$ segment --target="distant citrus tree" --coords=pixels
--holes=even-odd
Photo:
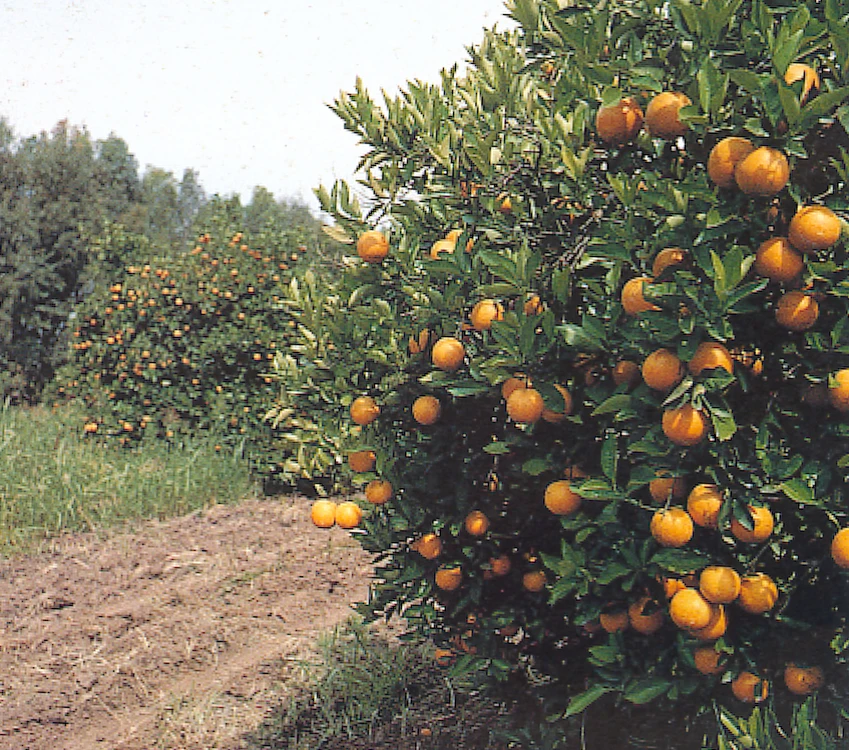
[[[334,235],[352,248],[347,273],[321,303],[325,322],[301,336],[302,356],[316,352],[327,377],[310,383],[316,418],[347,454],[355,483],[366,491],[357,539],[378,556],[377,580],[365,610],[374,617],[399,612],[443,649],[442,656],[502,676],[523,663],[556,679],[550,714],[575,715],[600,699],[630,702],[683,701],[694,709],[712,697],[731,706],[823,693],[838,716],[845,710],[849,565],[849,269],[846,241],[849,106],[849,5],[839,0],[784,5],[747,0],[620,0],[591,8],[554,0],[516,0],[508,4],[517,32],[487,33],[466,74],[445,70],[438,86],[416,82],[380,107],[361,85],[335,102],[335,111],[365,145],[362,205],[345,183],[317,191],[324,210],[335,218]],[[322,505],[321,525],[328,525],[333,509]]]

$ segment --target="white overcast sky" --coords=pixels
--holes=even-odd
[[[246,202],[254,185],[264,185],[279,198],[300,198],[315,207],[312,188],[351,176],[359,155],[356,140],[327,106],[341,90],[351,91],[358,75],[375,97],[384,89],[394,93],[410,78],[436,82],[441,69],[467,60],[466,47],[481,41],[484,27],[511,28],[503,0],[315,0],[0,0],[0,113],[21,137],[51,129],[61,118],[88,129],[95,139],[114,133],[125,140],[143,169],[150,165],[171,171],[179,178],[185,168],[196,168],[208,193],[240,193]]]

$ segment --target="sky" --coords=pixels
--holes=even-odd
[[[437,82],[440,70],[467,59],[466,47],[481,42],[484,27],[512,28],[503,0],[315,0],[0,0],[0,113],[21,137],[51,129],[60,119],[85,128],[96,140],[114,133],[126,142],[143,170],[149,166],[166,169],[179,178],[187,167],[196,170],[207,193],[238,194],[247,202],[255,185],[267,187],[277,198],[300,200],[317,209],[312,189],[339,179],[352,179],[361,148],[328,106],[342,90],[351,91],[358,75],[376,99],[383,88],[394,95],[409,79]]]

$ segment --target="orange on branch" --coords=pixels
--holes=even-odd
[[[384,233],[377,230],[370,230],[363,233],[359,238],[357,242],[357,255],[364,261],[368,263],[379,263],[388,256],[389,246],[388,240]]]
[[[471,536],[478,537],[484,536],[490,527],[490,522],[486,515],[481,511],[477,510],[472,510],[466,517],[464,521],[464,526],[466,530]]]
[[[625,313],[631,316],[648,311],[656,311],[661,309],[644,298],[643,291],[644,284],[649,283],[653,280],[649,277],[636,277],[626,282],[622,289],[621,296],[621,303]]]
[[[437,368],[447,372],[454,372],[459,369],[463,363],[465,356],[465,349],[462,343],[457,339],[453,337],[442,337],[434,345],[431,354],[431,358],[433,363]]]
[[[502,320],[504,315],[504,307],[498,302],[492,299],[484,299],[475,304],[470,315],[470,321],[473,328],[478,331],[490,330],[493,322]]]
[[[838,566],[845,569],[849,569],[849,528],[844,528],[837,532],[832,541],[830,548],[832,558]]]
[[[688,126],[680,120],[680,109],[691,104],[691,99],[681,92],[664,92],[657,95],[649,102],[645,114],[645,123],[652,137],[657,137],[665,139],[673,139],[686,134],[688,130]]]
[[[544,589],[546,582],[546,577],[544,572],[540,570],[527,571],[523,576],[522,581],[523,586],[527,591],[534,592],[539,592]]]
[[[563,405],[555,409],[544,408],[542,415],[542,419],[547,422],[555,424],[562,422],[572,413],[573,406],[573,402],[571,394],[567,389],[555,383],[554,387],[563,399]]]
[[[696,524],[703,528],[714,529],[718,528],[718,520],[723,501],[723,496],[717,485],[702,483],[692,489],[687,499],[687,509]]]
[[[316,500],[311,507],[311,519],[314,525],[320,528],[329,528],[335,525],[336,521],[336,503],[329,500]]]
[[[367,501],[375,505],[381,505],[386,503],[393,495],[393,489],[392,485],[388,480],[382,479],[374,479],[367,484],[365,490],[365,496]]]
[[[810,66],[802,63],[791,63],[787,68],[784,75],[784,80],[787,85],[792,85],[798,81],[803,81],[802,91],[800,97],[800,103],[804,105],[813,91],[814,95],[820,90],[821,83],[820,78],[816,70]]]
[[[734,362],[728,350],[721,344],[717,342],[703,342],[697,348],[692,358],[688,364],[688,369],[693,376],[699,376],[703,371],[718,368],[726,370],[729,374],[733,374],[734,368]]]
[[[841,369],[831,375],[831,385],[828,386],[828,399],[831,405],[840,412],[849,412],[849,369]]]
[[[725,604],[733,602],[739,595],[741,586],[741,579],[738,573],[730,567],[714,565],[703,569],[699,578],[699,590],[708,601],[718,604]]]
[[[633,97],[625,97],[615,104],[601,107],[597,111],[595,123],[597,133],[602,140],[607,143],[621,146],[630,141],[637,135],[642,127],[644,118],[642,109]]]
[[[675,593],[670,602],[669,607],[670,618],[680,629],[695,630],[708,626],[715,613],[715,606],[708,602],[697,589],[686,588]]]
[[[380,412],[380,408],[372,397],[368,396],[360,396],[355,398],[350,407],[350,414],[353,421],[360,426],[366,426],[372,423],[378,416]]]
[[[671,499],[681,499],[687,496],[687,482],[686,477],[680,476],[666,476],[664,471],[660,471],[656,478],[650,481],[648,486],[650,494],[653,500],[658,503],[665,503]]]
[[[662,249],[654,259],[652,267],[652,273],[654,277],[658,277],[668,268],[681,265],[685,263],[689,256],[688,251],[675,247]]]
[[[754,267],[756,273],[778,283],[789,283],[797,279],[804,269],[804,259],[793,247],[788,239],[784,237],[773,237],[764,241],[757,250]]]
[[[507,412],[511,419],[520,424],[534,423],[540,420],[545,408],[543,398],[535,388],[516,388],[507,399],[506,406]]]
[[[825,685],[825,676],[822,668],[815,666],[804,667],[790,663],[785,667],[784,674],[784,682],[789,691],[795,695],[800,696],[807,696],[813,694]]]
[[[688,513],[681,508],[675,507],[656,511],[652,518],[650,525],[651,534],[660,545],[666,547],[682,547],[691,540],[694,530],[694,524]]]
[[[438,588],[445,591],[454,591],[459,588],[462,582],[462,570],[458,567],[452,567],[450,568],[441,568],[435,572],[435,583]]]
[[[788,240],[795,249],[806,254],[828,249],[839,240],[841,233],[841,221],[834,212],[826,206],[816,205],[809,205],[799,209],[790,221],[788,233]]]
[[[767,682],[760,677],[748,671],[742,671],[731,683],[732,692],[737,699],[748,704],[752,704],[759,703],[766,700],[769,691]]]
[[[772,609],[776,604],[778,597],[778,589],[771,577],[764,573],[755,573],[741,578],[741,588],[736,603],[740,608],[751,614],[762,614]]]
[[[753,506],[749,505],[748,509],[752,517],[753,523],[753,529],[746,528],[737,518],[732,518],[731,525],[731,532],[734,537],[740,541],[746,543],[761,543],[767,540],[773,532],[774,526],[774,518],[772,513],[768,508],[761,506]]]
[[[362,519],[362,511],[358,505],[351,501],[344,501],[338,505],[336,509],[335,520],[337,525],[344,529],[352,529],[357,527]]]
[[[411,545],[412,549],[426,559],[433,560],[439,557],[443,549],[443,545],[441,539],[435,533],[427,533],[417,540]]]
[[[791,331],[798,332],[807,330],[814,326],[819,316],[819,305],[813,296],[797,290],[793,290],[784,294],[778,301],[775,312],[775,318],[779,325]]]
[[[735,170],[739,162],[751,153],[755,148],[754,144],[746,138],[732,136],[722,139],[714,146],[709,155],[707,163],[708,176],[719,187],[726,188],[735,186]]]
[[[725,671],[725,655],[720,652],[713,646],[702,646],[694,649],[693,656],[696,669],[701,673],[707,675],[718,675]]]
[[[634,387],[641,381],[641,370],[640,365],[633,361],[629,360],[620,360],[614,366],[611,373],[614,382],[617,386],[626,385],[629,387]]]
[[[693,446],[701,442],[706,437],[708,430],[708,419],[702,411],[694,408],[691,404],[685,404],[680,407],[663,411],[662,428],[665,435],[676,445],[687,447]]]
[[[599,615],[599,622],[603,630],[608,633],[620,632],[626,630],[630,625],[630,619],[628,611],[624,610],[615,610],[603,612]]]
[[[642,634],[647,635],[653,634],[663,626],[665,619],[664,610],[648,595],[642,597],[630,605],[628,612],[629,623],[632,629]]]
[[[716,641],[726,633],[728,622],[726,608],[721,604],[715,604],[713,613],[709,622],[705,627],[691,630],[690,632],[693,636],[702,641]]]
[[[412,413],[416,422],[424,426],[429,426],[435,424],[438,420],[441,414],[441,405],[439,400],[435,397],[431,395],[424,395],[417,398],[412,406]]]
[[[363,473],[371,471],[374,468],[376,460],[376,454],[370,450],[361,450],[349,454],[347,459],[350,468],[357,473]]]
[[[782,152],[771,147],[763,146],[756,149],[738,162],[734,173],[736,182],[741,191],[748,195],[767,197],[772,197],[782,190],[789,181],[790,169],[787,159]]]
[[[569,515],[574,513],[580,508],[582,501],[581,496],[574,491],[569,480],[557,480],[547,485],[544,495],[544,504],[551,512],[557,515]]]
[[[650,388],[664,392],[670,390],[681,382],[684,374],[682,362],[675,354],[666,349],[662,348],[653,352],[644,360],[641,370],[643,379]]]

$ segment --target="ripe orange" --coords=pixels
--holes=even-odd
[[[784,77],[785,83],[791,85],[800,80],[803,81],[800,103],[804,105],[812,91],[816,94],[819,90],[821,85],[820,78],[816,70],[806,64],[800,63],[791,63],[786,69]]]
[[[596,130],[600,138],[606,143],[617,145],[623,145],[633,139],[639,132],[643,124],[643,114],[642,110],[634,98],[626,97],[615,104],[599,108],[596,117]]]
[[[374,468],[376,460],[376,455],[374,451],[366,450],[350,453],[347,458],[349,466],[354,472],[361,473],[369,472]]]
[[[381,505],[387,502],[393,496],[393,488],[391,484],[388,480],[380,479],[374,479],[367,484],[365,490],[365,496],[367,501],[375,505]]]
[[[725,607],[721,604],[716,604],[710,622],[703,628],[691,630],[691,634],[698,639],[704,641],[715,641],[724,635],[727,629],[728,621]]]
[[[617,386],[625,384],[629,387],[633,387],[637,385],[641,378],[641,370],[639,365],[635,362],[628,360],[621,360],[613,366],[612,375],[614,382]]]
[[[844,412],[849,411],[849,369],[843,369],[836,372],[832,375],[832,379],[833,385],[829,386],[828,391],[828,397],[832,406],[839,411]]]
[[[336,503],[329,500],[316,500],[311,507],[311,519],[315,526],[322,528],[330,528],[336,523]]]
[[[645,115],[645,122],[651,136],[666,139],[671,139],[685,135],[688,130],[688,126],[680,121],[680,108],[691,104],[691,100],[685,94],[678,92],[664,92],[655,96],[648,104]]]
[[[649,482],[649,491],[653,500],[658,503],[665,503],[671,499],[681,499],[687,495],[687,481],[685,477],[681,476],[665,476],[666,472],[662,471],[658,473],[657,477]]]
[[[454,252],[456,245],[456,241],[446,238],[435,242],[432,246],[429,254],[431,259],[437,260],[444,254],[450,254]]]
[[[471,536],[478,537],[484,536],[488,530],[490,525],[489,520],[485,514],[478,510],[472,510],[466,517],[464,521],[464,526],[466,530]]]
[[[752,516],[754,524],[753,529],[748,529],[739,521],[734,517],[731,522],[731,533],[737,539],[745,543],[762,543],[771,535],[774,528],[774,517],[770,510],[766,507],[749,505],[748,509]]]
[[[337,506],[335,516],[335,520],[337,525],[344,529],[352,529],[358,526],[362,518],[362,511],[357,504],[351,501],[344,501]]]
[[[735,179],[740,190],[746,194],[767,197],[774,196],[784,188],[789,180],[790,169],[788,161],[781,151],[767,146],[757,148],[739,162],[735,169]]]
[[[511,197],[505,193],[501,193],[497,198],[497,207],[499,211],[504,214],[508,214],[512,212],[513,207]]]
[[[569,480],[558,480],[549,484],[546,488],[544,496],[544,505],[553,513],[559,515],[569,515],[576,512],[580,508],[582,501],[582,497],[573,491]]]
[[[663,625],[665,619],[663,609],[649,596],[643,596],[635,602],[631,604],[628,610],[628,616],[630,625],[633,629],[642,634],[649,635],[660,629]]]
[[[794,281],[802,272],[804,268],[804,261],[801,255],[794,250],[789,240],[783,237],[773,237],[764,241],[758,248],[754,265],[754,270],[760,275],[778,283],[788,283]]]
[[[453,591],[459,588],[462,582],[462,570],[458,567],[452,567],[450,568],[441,568],[435,572],[435,583],[438,588],[445,591]]]
[[[685,263],[688,257],[687,251],[676,247],[662,249],[654,259],[652,267],[652,273],[654,277],[660,276],[667,268]]]
[[[694,527],[692,520],[687,512],[681,508],[672,507],[667,509],[663,509],[656,511],[652,518],[650,525],[651,534],[662,547],[680,547],[689,542],[693,535]]]
[[[667,600],[669,600],[679,591],[688,587],[684,580],[675,578],[662,578],[660,581],[663,588],[664,594]]]
[[[427,347],[430,340],[430,331],[426,328],[418,333],[418,335],[410,336],[408,343],[408,350],[411,355],[418,354],[426,350]]]
[[[599,616],[599,622],[602,628],[608,633],[613,633],[626,630],[630,624],[630,618],[627,610],[614,610],[612,611],[602,612]]]
[[[474,329],[478,331],[490,330],[493,322],[502,320],[504,315],[504,307],[500,303],[490,299],[484,299],[475,304],[471,312],[470,317],[471,324]]]
[[[733,360],[729,352],[722,344],[715,342],[702,342],[697,348],[692,358],[688,364],[689,371],[694,376],[698,376],[705,370],[709,370],[719,368],[726,370],[728,373],[733,374],[734,366]]]
[[[534,570],[524,573],[522,580],[522,584],[525,589],[531,592],[538,592],[544,589],[546,582],[546,577],[544,572],[540,570]]]
[[[816,322],[819,316],[819,307],[815,298],[801,291],[794,290],[786,293],[780,298],[776,307],[775,317],[780,326],[792,331],[799,332],[810,329]]]
[[[791,220],[788,232],[788,240],[794,248],[803,253],[811,253],[829,248],[839,240],[841,233],[841,222],[835,213],[826,206],[816,205],[810,205],[799,209]]]
[[[697,589],[685,588],[675,594],[670,601],[669,608],[670,617],[679,628],[690,630],[696,630],[708,626],[715,612],[714,605],[707,601]]]
[[[761,702],[765,700],[768,694],[768,683],[757,675],[747,671],[742,671],[731,683],[732,691],[735,697],[742,702],[751,704]]]
[[[417,398],[412,405],[412,413],[415,421],[422,425],[427,426],[433,425],[439,418],[441,414],[441,406],[440,402],[436,397],[429,395],[424,395]]]
[[[707,163],[708,176],[718,186],[724,188],[733,187],[735,183],[735,169],[739,162],[751,153],[755,149],[754,145],[749,139],[740,137],[728,137],[719,141],[710,152]]]
[[[703,646],[695,649],[693,655],[696,669],[703,674],[708,675],[715,675],[720,674],[725,670],[724,661],[724,655],[719,652],[712,646]]]
[[[632,316],[647,311],[658,311],[660,308],[650,302],[646,301],[643,295],[643,285],[652,281],[651,277],[637,277],[631,279],[623,286],[621,294],[621,303],[626,314]]]
[[[534,293],[527,298],[523,304],[523,311],[526,316],[537,315],[542,313],[545,308],[539,295]]]
[[[507,412],[511,419],[518,423],[535,423],[541,418],[545,408],[543,400],[539,392],[532,388],[517,388],[508,396],[506,406]]]
[[[732,603],[740,594],[741,580],[739,574],[730,567],[722,566],[707,566],[701,573],[699,579],[699,589],[705,599],[713,603],[720,604]]]
[[[360,258],[366,262],[371,263],[379,263],[388,255],[389,247],[388,239],[382,232],[375,230],[370,230],[363,233],[359,238],[357,242],[357,253]]]
[[[685,404],[678,408],[665,410],[662,419],[662,428],[664,433],[674,444],[687,447],[695,445],[702,441],[706,436],[708,431],[708,419],[701,410],[696,409],[690,404]]]
[[[426,559],[431,560],[436,559],[442,552],[443,546],[440,538],[435,533],[427,533],[417,540],[411,545],[412,549],[417,552]]]
[[[447,372],[454,372],[461,366],[465,357],[465,349],[462,343],[454,337],[442,337],[434,345],[431,354],[432,361],[435,367]]]
[[[795,695],[802,696],[810,695],[820,689],[825,684],[825,676],[823,671],[819,666],[801,667],[789,662],[784,671],[784,681],[789,691]]]
[[[837,565],[842,568],[849,568],[849,528],[842,528],[834,537],[831,544],[831,555]]]
[[[360,396],[353,401],[350,407],[350,414],[353,421],[358,425],[365,426],[372,423],[379,415],[380,409],[372,397],[368,396]]]
[[[683,366],[680,359],[667,349],[662,348],[654,351],[644,360],[641,371],[643,379],[650,388],[660,391],[669,391],[683,379]]]
[[[556,424],[562,422],[566,417],[572,413],[573,405],[572,397],[569,391],[565,388],[555,383],[554,388],[559,392],[563,399],[563,405],[561,409],[557,410],[545,408],[542,414],[542,419],[547,422]]]
[[[525,380],[515,377],[510,377],[502,383],[501,390],[502,397],[506,401],[515,390],[527,387],[527,383]]]
[[[778,597],[778,590],[774,582],[767,574],[760,573],[744,576],[741,580],[741,590],[736,602],[741,609],[751,614],[762,614],[772,609],[776,604]]]
[[[716,529],[718,525],[718,520],[723,501],[722,493],[716,485],[702,483],[693,488],[688,497],[687,509],[696,524],[703,528]]]

